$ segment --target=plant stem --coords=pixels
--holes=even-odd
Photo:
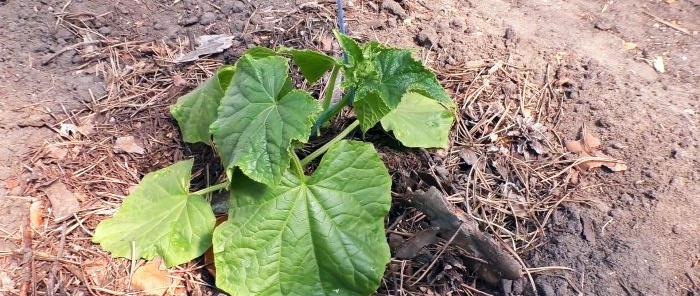
[[[302,160],[301,160],[300,164],[302,167],[305,166],[319,156],[324,153],[333,145],[346,137],[352,131],[360,125],[359,120],[355,120],[354,122],[344,129],[344,130],[331,140],[318,149],[313,152]]]
[[[354,90],[350,90],[350,92],[345,95],[342,100],[334,105],[330,108],[322,112],[314,124],[311,133],[312,135],[317,134],[322,124],[329,120],[334,116],[338,114],[342,108],[348,105],[352,102],[352,98],[354,97]]]
[[[341,66],[340,66],[336,64],[333,68],[332,71],[330,78],[326,86],[326,87],[323,104],[322,106],[324,111],[328,109],[330,106],[331,101],[337,78],[338,73]]]
[[[229,182],[227,182],[229,181],[225,182],[210,186],[200,190],[190,194],[194,195],[204,195],[213,192],[228,188]]]
[[[303,166],[302,166],[298,157],[296,154],[297,153],[292,153],[292,162],[295,169],[300,180],[303,180],[305,176],[303,170]]]

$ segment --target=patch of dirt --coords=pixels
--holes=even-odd
[[[657,1],[645,3],[634,1],[599,2],[595,1],[458,1],[398,1],[408,16],[397,16],[389,9],[380,12],[372,2],[364,2],[354,7],[355,16],[371,14],[383,22],[384,27],[351,22],[349,27],[357,34],[391,44],[421,47],[420,56],[438,70],[480,59],[505,61],[510,64],[522,63],[532,70],[532,81],[542,80],[548,65],[553,66],[567,96],[560,122],[556,127],[564,139],[573,140],[584,123],[603,139],[605,154],[628,162],[629,170],[622,173],[598,172],[582,174],[578,192],[565,201],[565,208],[555,213],[547,227],[547,240],[525,256],[529,267],[561,266],[574,269],[574,273],[548,272],[534,277],[540,295],[565,295],[576,293],[595,295],[684,295],[700,289],[689,278],[697,279],[700,244],[695,234],[700,226],[694,213],[700,209],[698,178],[698,104],[697,31],[698,4],[688,1]],[[521,295],[526,284],[517,281],[503,286],[502,291]],[[649,62],[659,55],[665,60],[667,73],[658,73]],[[660,23],[648,14],[654,15],[688,29],[689,35]],[[585,200],[587,207],[568,203]]]
[[[529,279],[490,281],[484,276],[466,252],[453,250],[434,256],[444,243],[425,248],[413,260],[393,260],[379,293],[395,295],[473,295],[478,290],[505,295],[545,295],[693,295],[699,293],[700,261],[700,226],[696,213],[700,211],[699,94],[697,23],[700,5],[692,1],[573,1],[361,0],[346,2],[347,23],[351,36],[416,49],[416,55],[437,71],[458,102],[465,103],[454,138],[474,136],[474,140],[455,143],[450,151],[420,151],[397,155],[391,142],[378,147],[394,174],[395,203],[389,222],[417,217],[406,199],[406,188],[428,185],[447,187],[452,202],[485,217],[499,217],[499,222],[479,221],[479,228],[520,254],[536,286],[530,286]],[[30,277],[39,291],[101,294],[94,287],[126,290],[129,262],[111,259],[88,240],[98,221],[112,214],[122,199],[144,174],[190,156],[197,159],[195,187],[209,181],[205,176],[221,168],[202,166],[213,155],[207,148],[183,146],[167,108],[172,101],[211,75],[219,64],[234,61],[247,47],[278,45],[318,48],[330,53],[339,52],[336,42],[329,42],[336,15],[334,1],[170,1],[108,2],[43,0],[36,3],[9,0],[0,2],[0,85],[0,230],[6,233],[0,241],[0,268],[12,278],[11,285],[0,282],[0,291],[19,295]],[[509,143],[513,155],[535,155],[527,162],[537,168],[526,182],[518,177],[531,169],[525,165],[503,169],[492,155],[510,155],[491,144],[490,136],[525,138],[523,132],[508,134],[521,126],[499,129],[481,120],[489,112],[511,119],[527,111],[548,114],[541,120],[550,132],[547,138]],[[560,149],[566,140],[575,140],[582,125],[602,140],[602,153],[627,162],[629,169],[623,172],[563,170],[573,156]],[[193,48],[193,38],[205,34],[233,34],[234,46],[222,54],[190,64],[177,65],[168,62]],[[50,203],[42,190],[58,178],[81,201],[81,212],[64,222],[53,222]],[[45,227],[35,230],[33,264],[22,258],[22,227],[31,201],[44,203]],[[507,200],[512,197],[509,182],[532,185],[528,199],[541,202],[532,213],[519,215]],[[178,270],[189,293],[196,295],[216,293],[200,284],[201,274]],[[133,135],[138,153],[124,153],[113,148],[118,139]],[[533,152],[543,147],[556,147],[547,157],[563,157],[559,165],[541,169],[549,160]],[[474,157],[484,156],[488,178],[471,176]],[[486,194],[491,186],[501,190],[480,202],[458,195],[466,190]],[[391,226],[409,236],[428,224],[412,220],[410,229],[397,222]],[[412,286],[402,280],[420,271],[426,277]],[[74,124],[79,132],[60,136],[61,124]],[[661,56],[667,72],[659,73],[651,64]],[[51,268],[57,257],[66,268]],[[389,236],[392,245],[406,237]],[[534,104],[535,108],[518,105],[519,100]]]

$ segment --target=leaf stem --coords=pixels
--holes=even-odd
[[[298,176],[300,180],[303,180],[305,176],[303,170],[303,166],[302,166],[298,157],[296,154],[297,153],[292,153],[292,162]]]
[[[203,195],[220,190],[225,189],[229,186],[229,182],[228,181],[210,186],[200,190],[190,194],[194,195]]]
[[[351,132],[360,125],[359,119],[355,121],[347,127],[340,133],[335,137],[318,149],[313,152],[305,158],[301,160],[300,164],[302,167],[305,166],[319,156],[324,153],[333,145],[343,139]]]
[[[336,64],[333,68],[328,83],[327,83],[325,92],[324,96],[324,100],[322,106],[324,111],[328,109],[330,106],[331,101],[337,78],[339,71],[339,70],[342,66]]]
[[[342,108],[350,104],[354,96],[354,90],[351,89],[350,92],[345,95],[342,100],[331,107],[322,112],[317,119],[312,128],[311,134],[313,135],[318,133],[321,125],[339,113]]]

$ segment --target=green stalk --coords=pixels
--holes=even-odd
[[[341,66],[337,65],[335,65],[332,70],[332,72],[329,80],[326,86],[326,87],[323,104],[322,105],[324,111],[328,109],[330,106],[331,101],[337,78],[338,73]]]
[[[229,181],[225,182],[210,186],[200,190],[190,194],[194,195],[202,195],[202,196],[206,194],[228,188],[229,182],[227,182]]]
[[[324,153],[333,145],[346,137],[352,131],[360,125],[359,120],[355,120],[352,124],[345,128],[344,130],[331,140],[318,149],[313,152],[305,158],[301,160],[300,164],[303,168],[305,166],[319,156]]]
[[[292,153],[292,162],[298,176],[300,180],[303,180],[305,176],[303,171],[303,167],[300,163],[300,161],[296,153]]]
[[[319,133],[320,128],[322,124],[328,121],[340,112],[342,108],[350,104],[354,95],[353,89],[349,94],[344,95],[341,101],[337,103],[332,107],[326,110],[321,113],[316,121],[313,125],[311,135]]]

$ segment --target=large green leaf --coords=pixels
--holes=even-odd
[[[352,141],[341,141],[327,151],[313,175],[301,179],[288,171],[282,182],[275,188],[238,178],[232,190],[229,220],[215,229],[214,237],[214,250],[217,273],[216,285],[232,295],[369,295],[378,287],[390,255],[384,232],[384,218],[390,208],[391,194],[391,179],[372,144]]]
[[[170,107],[170,112],[177,121],[180,127],[184,141],[190,143],[203,142],[201,143],[211,144],[211,136],[209,130],[209,126],[217,119],[217,109],[221,100],[234,72],[234,66],[226,66],[219,69],[215,75],[189,93],[179,98],[176,103]]]
[[[244,55],[237,63],[237,68],[218,110],[218,118],[210,127],[222,161],[230,177],[236,167],[253,180],[273,186],[278,183],[289,166],[292,141],[307,142],[314,117],[320,110],[318,103],[306,92],[298,90],[290,90],[287,59],[276,56],[255,59]]]
[[[449,135],[454,119],[453,111],[445,107],[439,102],[416,93],[406,93],[397,107],[380,120],[385,131],[393,131],[394,135],[404,146],[411,147],[434,148],[447,148],[449,141]]]
[[[298,66],[305,79],[310,83],[314,83],[319,79],[329,70],[333,68],[336,63],[335,59],[320,52],[309,50],[302,50],[287,48],[280,48],[278,52],[290,55],[295,64]]]
[[[190,177],[193,160],[186,160],[146,175],[133,193],[127,197],[118,211],[112,218],[102,221],[96,228],[93,241],[101,244],[102,248],[117,257],[152,259],[159,254],[169,266],[185,263],[201,255],[210,247],[215,223],[215,217],[209,204],[203,197],[189,194]]]

